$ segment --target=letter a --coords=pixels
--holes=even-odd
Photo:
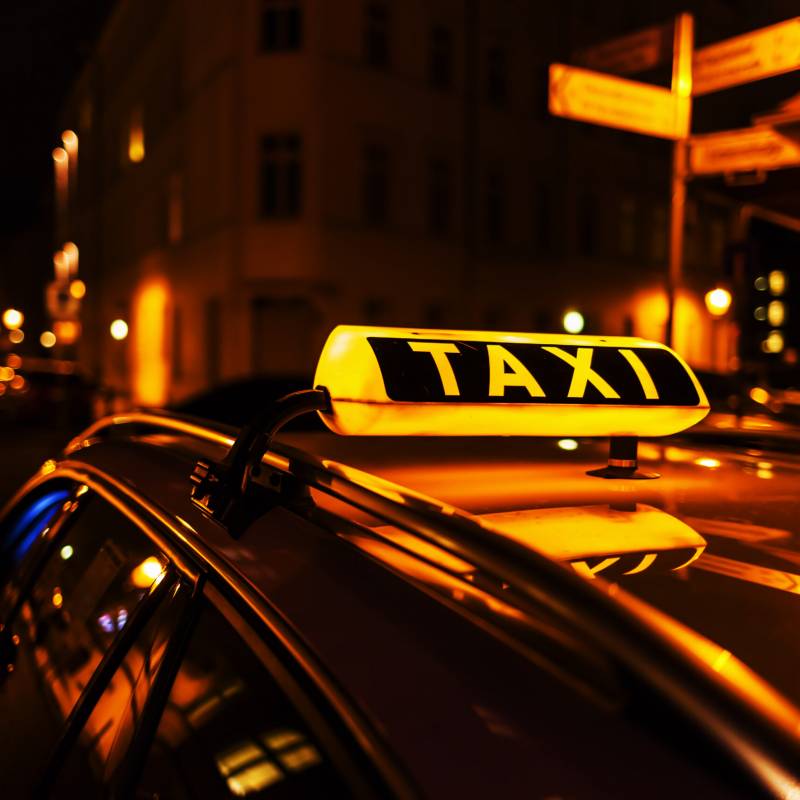
[[[421,342],[409,342],[410,348],[415,352],[422,352],[431,353],[442,383],[444,394],[448,396],[459,396],[460,392],[454,372],[447,355],[448,353],[459,354],[458,347],[453,343]]]
[[[519,359],[502,346],[489,344],[487,348],[489,363],[489,397],[503,397],[507,386],[521,386],[526,388],[531,397],[545,397],[545,393],[533,376]],[[511,371],[506,373],[506,366],[510,367]]]

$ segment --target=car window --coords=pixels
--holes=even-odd
[[[57,484],[37,493],[33,498],[27,499],[21,507],[13,513],[0,532],[0,576],[5,576],[18,565],[36,539],[50,523],[65,501],[70,497],[71,491],[63,484]]]
[[[136,800],[206,800],[244,796],[262,798],[348,797],[352,795],[330,764],[297,711],[260,660],[221,613],[206,601],[175,679],[135,794]]]
[[[45,764],[66,720],[95,670],[132,613],[164,571],[165,558],[141,530],[101,498],[87,496],[63,532],[53,543],[52,550],[19,606],[18,616],[8,622],[17,644],[0,691],[0,717],[6,730],[15,730],[15,735],[6,739],[0,753],[0,769],[4,776],[4,795],[27,796],[32,783]]]
[[[154,680],[162,664],[170,638],[174,635],[181,613],[185,609],[190,587],[177,584],[169,590],[167,598],[161,602],[129,649],[88,718],[55,781],[51,797],[69,797],[74,787],[80,787],[80,796],[86,800],[102,797],[115,767],[123,759],[143,710]]]

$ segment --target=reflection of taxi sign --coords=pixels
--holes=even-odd
[[[636,338],[382,328],[339,326],[331,333],[321,353],[314,384],[328,389],[332,412],[320,415],[331,430],[344,434],[395,435],[660,436],[678,432],[700,421],[708,412],[708,400],[692,371],[678,355],[663,345]]]

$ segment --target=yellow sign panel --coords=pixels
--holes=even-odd
[[[562,436],[667,435],[689,427],[708,414],[708,401],[695,376],[678,355],[661,344],[636,338],[338,326],[330,335],[319,359],[314,384],[328,389],[332,411],[320,416],[335,433],[363,435],[499,435]]]
[[[554,115],[673,140],[685,137],[688,133],[690,100],[672,93],[667,89],[562,64],[551,64],[550,69],[549,92],[549,109]]]
[[[690,171],[696,175],[728,173],[751,171],[766,171],[789,167],[800,166],[800,143],[782,135],[769,126],[756,126],[751,128],[694,136],[689,140],[689,159]]]
[[[696,51],[693,63],[693,94],[697,96],[788,72],[800,68],[800,16],[789,20],[716,43]]]
[[[648,70],[665,62],[672,57],[672,43],[673,27],[672,24],[652,27],[605,42],[576,52],[573,60],[585,68],[621,75],[629,75]]]

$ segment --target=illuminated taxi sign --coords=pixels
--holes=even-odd
[[[708,413],[708,401],[694,374],[678,355],[661,344],[634,338],[339,326],[331,333],[321,355],[314,384],[325,387],[330,394],[332,413],[320,415],[331,429],[342,434],[395,435],[659,436],[674,433],[695,424]]]

